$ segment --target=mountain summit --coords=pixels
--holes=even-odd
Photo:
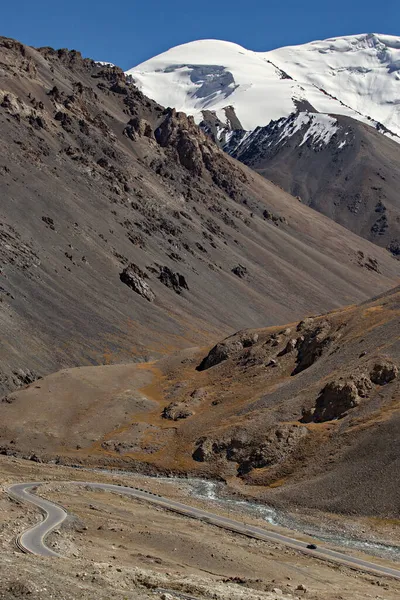
[[[400,37],[378,34],[361,34],[312,42],[302,45],[285,47],[266,52],[255,52],[230,42],[214,40],[199,40],[175,47],[127,71],[143,93],[165,106],[170,106],[194,116],[198,123],[203,119],[203,111],[213,111],[224,124],[236,118],[233,129],[241,128],[248,130],[267,125],[270,121],[284,117],[305,106],[317,112],[348,116],[381,128],[382,124],[395,139],[400,133],[399,91],[400,85]]]

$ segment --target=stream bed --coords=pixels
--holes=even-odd
[[[200,500],[212,502],[229,509],[261,519],[274,526],[280,526],[290,530],[295,534],[301,534],[314,538],[317,544],[321,542],[330,543],[345,548],[363,551],[371,555],[396,561],[400,561],[400,546],[393,545],[371,540],[363,540],[348,530],[340,532],[330,524],[325,526],[309,523],[294,515],[274,508],[270,506],[249,500],[233,498],[226,494],[226,484],[210,480],[206,480],[194,478],[158,477],[162,482],[182,485],[187,487],[189,495]]]
[[[354,534],[348,527],[341,531],[332,523],[321,525],[310,523],[303,519],[285,511],[276,509],[265,504],[244,499],[238,499],[227,494],[227,488],[225,484],[217,481],[194,478],[150,476],[131,473],[136,477],[142,477],[146,479],[153,477],[166,484],[184,486],[190,496],[207,502],[211,502],[229,510],[261,519],[274,526],[279,526],[291,530],[296,538],[296,533],[314,538],[315,543],[322,542],[333,544],[344,548],[362,551],[370,555],[398,562],[400,558],[400,546],[388,544],[378,541],[360,539],[360,532]],[[113,474],[119,473],[129,478],[129,471],[106,471]],[[104,472],[103,468],[97,471]]]

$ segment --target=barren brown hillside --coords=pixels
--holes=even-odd
[[[399,380],[400,349],[399,336],[400,292],[398,288],[371,301],[280,327],[242,331],[222,341],[209,351],[202,349],[185,350],[155,363],[74,369],[61,371],[8,396],[0,405],[1,441],[4,453],[47,460],[57,458],[61,462],[120,466],[131,469],[156,469],[162,472],[188,473],[225,479],[235,489],[275,503],[319,508],[323,510],[398,518],[399,512]]]

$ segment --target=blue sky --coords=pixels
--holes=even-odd
[[[400,35],[400,0],[387,0],[380,2],[365,0],[306,0],[302,2],[298,0],[172,0],[113,0],[69,0],[65,1],[45,0],[12,0],[2,3],[0,16],[1,20],[0,34],[18,39],[25,43],[36,46],[68,47],[80,50],[87,57],[114,62],[125,69],[129,68],[175,45],[196,39],[214,38],[232,41],[254,50],[267,50],[281,46],[354,33],[374,32]]]

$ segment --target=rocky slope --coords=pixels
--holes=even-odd
[[[246,326],[258,327],[299,318],[309,310],[316,312],[367,298],[394,285],[399,275],[399,265],[389,254],[331,222],[226,155],[184,114],[164,109],[142,95],[120,69],[84,59],[75,51],[30,48],[8,38],[0,38],[0,123],[3,138],[0,150],[0,220],[1,300],[0,387],[4,391],[28,384],[39,376],[67,366],[138,360],[210,340]]]
[[[399,337],[400,289],[396,288],[371,301],[279,327],[241,331],[221,341],[210,350],[198,349],[186,350],[151,364],[99,367],[62,371],[7,397],[0,405],[0,438],[4,454],[76,464],[116,465],[131,469],[148,469],[226,479],[234,490],[277,504],[387,518],[398,518],[400,509],[398,492],[400,481],[398,434],[399,422],[400,350]]]
[[[238,131],[225,142],[225,150],[308,205],[321,212],[358,234],[377,244],[386,247],[396,256],[400,255],[400,206],[398,190],[400,185],[400,150],[398,144],[382,135],[373,128],[348,117],[327,115],[309,111],[298,112],[248,134]]]

